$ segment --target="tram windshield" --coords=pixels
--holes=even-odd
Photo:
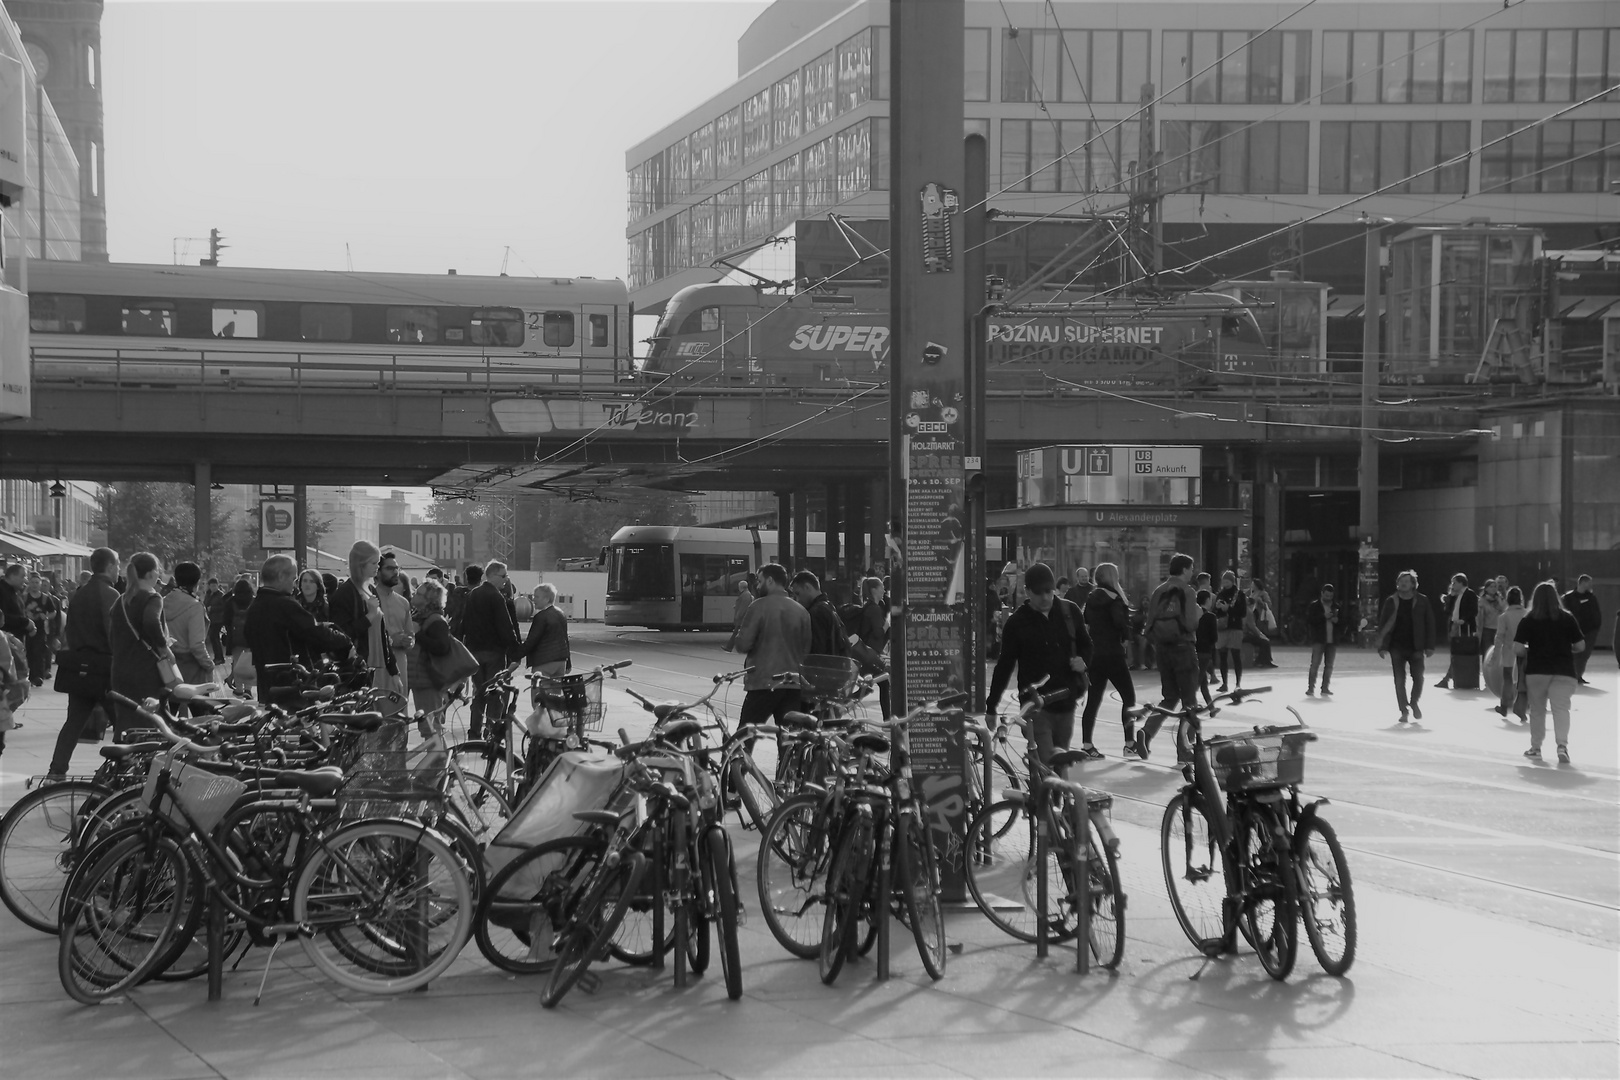
[[[673,562],[673,544],[621,544],[612,546],[609,551],[607,595],[611,598],[625,600],[663,598],[673,599],[677,595]]]

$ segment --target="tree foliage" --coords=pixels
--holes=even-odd
[[[595,556],[618,529],[628,525],[691,525],[697,522],[689,500],[684,494],[646,489],[622,489],[613,491],[611,499],[574,501],[562,496],[546,496],[539,500],[539,537],[552,544],[558,557]]]
[[[229,538],[232,531],[231,512],[217,492],[211,499],[210,529],[211,551],[200,554],[195,550],[193,488],[188,484],[134,481],[101,485],[94,525],[106,532],[108,545],[126,559],[140,551],[150,551],[167,567],[184,560],[194,560],[208,569],[232,556]]]

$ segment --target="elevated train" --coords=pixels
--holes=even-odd
[[[155,385],[235,384],[394,385],[612,385],[633,376],[632,305],[621,280],[375,273],[76,262],[32,261],[29,266],[29,326],[35,378],[40,381],[111,381]]]

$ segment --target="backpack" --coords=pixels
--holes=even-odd
[[[1185,639],[1182,617],[1185,600],[1180,590],[1170,590],[1161,595],[1154,604],[1147,630],[1148,639],[1155,645],[1170,646],[1181,644]]]
[[[852,603],[844,605],[838,609],[838,614],[846,636],[860,634],[864,608],[861,604]]]

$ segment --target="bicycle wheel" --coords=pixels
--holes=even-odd
[[[716,826],[707,830],[706,843],[709,864],[712,869],[715,906],[715,918],[721,965],[728,996],[732,1000],[740,999],[742,992],[742,973],[738,935],[740,916],[734,854],[729,837],[722,827]]]
[[[94,845],[111,832],[131,823],[143,820],[148,810],[142,785],[111,793],[84,806],[77,816],[74,835],[71,842],[70,862],[77,864]]]
[[[970,824],[965,842],[963,858],[970,895],[983,914],[1002,931],[1019,940],[1032,943],[1038,942],[1038,892],[1034,819],[1020,812],[1016,827],[997,833],[1001,822],[1017,810],[1016,803],[1004,802],[989,806]],[[1049,845],[1042,869],[1047,881],[1047,943],[1057,943],[1071,938],[1077,929],[1073,909],[1063,902],[1068,893],[1057,849]]]
[[[1278,982],[1286,979],[1295,962],[1298,942],[1298,923],[1295,899],[1293,851],[1275,834],[1273,816],[1251,811],[1243,815],[1239,836],[1239,866],[1244,897],[1242,916],[1245,934],[1269,975]]]
[[[1332,826],[1318,818],[1311,818],[1295,832],[1294,843],[1301,916],[1311,948],[1323,970],[1336,977],[1346,974],[1354,962],[1357,937],[1355,907],[1351,877],[1344,851]]]
[[[108,847],[74,883],[74,888],[64,897],[59,938],[58,967],[61,983],[70,996],[81,1003],[95,1004],[139,984],[163,956],[191,900],[191,870],[188,858],[171,836],[131,835]]]
[[[1166,807],[1161,823],[1161,858],[1168,895],[1178,922],[1191,943],[1206,955],[1218,955],[1227,936],[1224,921],[1224,901],[1233,882],[1229,875],[1224,853],[1220,850],[1200,800],[1184,791],[1174,796]]]
[[[473,772],[460,771],[453,768],[446,771],[441,786],[451,811],[467,829],[479,847],[489,843],[505,825],[511,816],[511,809],[500,788],[493,782]]]
[[[757,867],[757,883],[761,910],[772,935],[790,954],[803,959],[818,958],[822,934],[827,871],[831,863],[834,837],[821,813],[825,798],[817,793],[805,792],[785,800],[772,816],[761,836]]]
[[[600,869],[570,921],[560,932],[558,955],[541,998],[543,1007],[554,1007],[583,974],[591,961],[603,952],[625,914],[629,900],[638,890],[645,870],[646,858],[641,852],[629,852],[616,866]]]
[[[945,974],[947,947],[943,913],[940,901],[938,871],[931,839],[921,821],[914,812],[902,812],[897,823],[896,840],[896,871],[909,924],[925,969],[931,978],[937,981]]]
[[[740,800],[739,818],[744,828],[763,830],[768,823],[776,807],[781,801],[774,787],[764,773],[752,761],[738,757],[733,760],[728,770],[728,783]]]
[[[711,950],[710,935],[710,920],[698,904],[692,903],[687,906],[687,948],[688,968],[692,974],[700,976],[704,974],[709,966]]]
[[[428,984],[452,964],[471,933],[474,913],[469,882],[459,857],[441,838],[423,826],[388,820],[362,820],[343,827],[320,841],[299,871],[293,893],[293,921],[311,926],[313,933],[300,938],[305,952],[317,968],[344,987],[374,993],[402,993]]]
[[[111,794],[108,789],[89,781],[69,781],[42,786],[26,793],[0,819],[0,899],[15,916],[32,929],[51,934],[58,932],[60,899],[67,875],[72,865],[72,842],[76,822],[89,806]]]
[[[1114,852],[1105,848],[1094,822],[1088,822],[1088,836],[1090,847],[1088,863],[1089,941],[1093,962],[1106,969],[1115,970],[1123,957],[1125,938],[1125,899],[1119,875],[1117,858]]]
[[[477,776],[495,785],[497,789],[503,791],[507,789],[509,779],[504,744],[497,740],[467,740],[452,746],[450,754],[464,772]]]
[[[597,865],[606,849],[605,841],[592,837],[567,837],[539,844],[502,867],[489,881],[475,915],[474,934],[479,950],[495,967],[517,974],[536,974],[549,970],[556,958],[554,940],[559,927],[564,924],[579,886]]]
[[[854,930],[868,885],[867,872],[871,864],[871,820],[862,815],[851,821],[841,840],[827,877],[823,928],[818,953],[820,976],[824,984],[830,985],[836,980],[851,949]]]

